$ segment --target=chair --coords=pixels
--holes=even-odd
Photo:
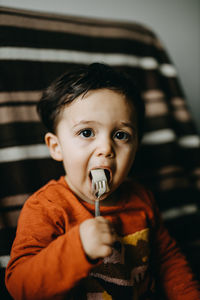
[[[136,176],[149,188],[153,191],[167,227],[171,233],[177,240],[182,250],[186,255],[197,277],[200,278],[200,236],[199,232],[200,224],[200,212],[199,208],[200,190],[200,149],[199,138],[183,92],[179,82],[177,71],[160,40],[152,30],[143,25],[130,22],[111,21],[43,13],[0,7],[1,16],[0,21],[1,26],[0,65],[1,72],[0,91],[0,176],[1,180],[0,199],[0,249],[1,285],[16,229],[18,216],[22,207],[28,196],[52,178],[58,178],[63,172],[62,165],[52,160],[43,141],[44,130],[36,113],[36,104],[41,96],[41,92],[53,79],[73,66],[94,62],[104,62],[127,72],[137,80],[142,90],[142,95],[146,108],[145,131],[141,146],[141,150],[137,157],[134,168],[131,172],[131,176]],[[11,299],[3,285],[2,287],[3,295],[1,299]]]

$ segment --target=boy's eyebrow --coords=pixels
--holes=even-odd
[[[98,124],[99,122],[92,120],[87,120],[89,121],[85,120],[82,120],[80,121],[73,126],[73,128],[74,128],[81,125],[87,125],[94,124],[94,123]]]
[[[136,129],[136,125],[135,125],[130,122],[123,122],[122,120],[121,124],[127,127],[129,127],[134,130]]]
[[[80,121],[73,126],[73,128],[76,128],[77,126],[84,125],[90,125],[96,123],[94,124],[99,124],[101,123],[95,120],[82,120]],[[135,125],[130,122],[128,122],[120,121],[120,124],[126,127],[128,127],[132,129],[133,130],[135,130],[136,129],[136,125]]]

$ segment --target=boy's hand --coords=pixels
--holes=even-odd
[[[116,235],[111,223],[107,220],[101,216],[98,216],[98,217],[84,221],[80,226],[80,236],[84,250],[89,259],[94,260],[99,258],[103,258],[108,256],[111,255],[112,251],[112,246],[113,244],[116,240]]]

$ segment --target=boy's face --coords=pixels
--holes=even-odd
[[[123,182],[127,175],[134,160],[138,145],[137,132],[137,117],[133,105],[125,99],[124,95],[108,89],[99,89],[87,93],[83,98],[79,97],[70,104],[65,107],[60,116],[57,127],[56,135],[49,133],[46,136],[46,142],[50,149],[51,154],[54,159],[62,161],[66,172],[66,181],[73,192],[80,198],[90,203],[94,203],[94,197],[92,191],[91,170],[100,168],[108,170],[109,175],[108,178],[110,191],[102,196],[101,200],[106,204],[109,199],[109,195],[115,191],[119,185]]]

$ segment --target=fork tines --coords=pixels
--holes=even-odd
[[[97,198],[99,198],[105,193],[107,189],[106,185],[106,181],[104,180],[100,181],[99,181],[95,183],[94,184],[94,192],[96,196],[97,194]]]
[[[100,198],[107,190],[107,178],[103,169],[96,169],[91,171],[92,179],[92,184],[93,194],[98,198]]]

